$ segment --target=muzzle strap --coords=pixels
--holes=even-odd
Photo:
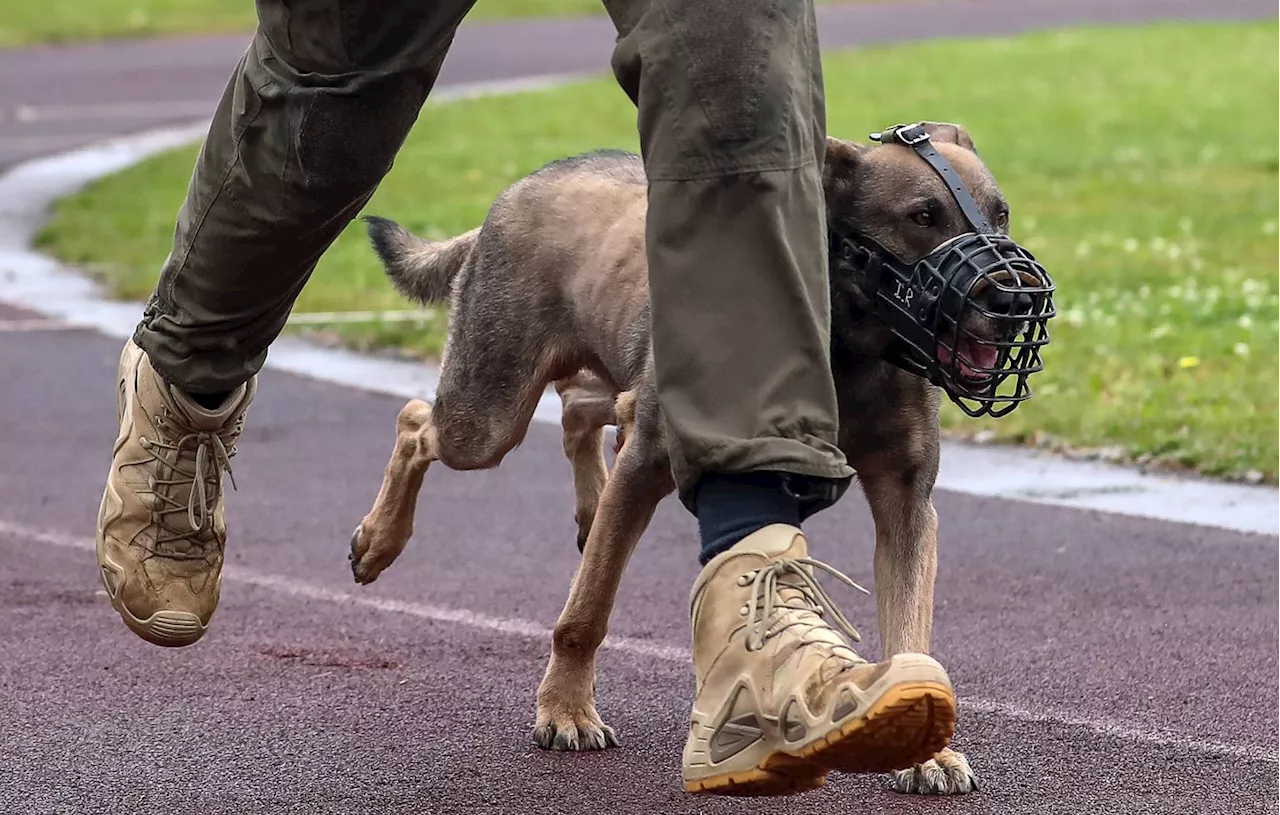
[[[934,148],[931,138],[921,123],[910,125],[896,125],[884,131],[869,135],[872,140],[885,144],[895,141],[911,148],[931,166],[949,188],[953,196],[967,219],[976,232],[993,235],[994,231],[979,207],[950,163]]]
[[[877,318],[888,326],[894,338],[881,357],[884,361],[942,387],[949,398],[970,416],[1004,416],[1032,394],[1027,378],[1043,369],[1040,349],[1048,343],[1047,321],[1054,316],[1053,283],[1045,268],[1024,248],[992,226],[954,168],[934,147],[923,123],[897,125],[870,137],[877,142],[909,146],[946,185],[972,229],[940,244],[931,252],[909,264],[858,230],[831,231],[832,251],[844,259]]]

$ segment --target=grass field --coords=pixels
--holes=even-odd
[[[33,0],[5,0],[0,17],[0,48],[42,43],[179,35],[213,34],[252,30],[257,25],[254,0],[96,0],[80,3]],[[478,0],[467,20],[544,17],[599,16],[605,13],[600,0]],[[889,2],[893,0],[818,0],[818,2]]]
[[[832,56],[826,61],[831,133],[853,139],[894,122],[926,118],[964,122],[1013,205],[1013,233],[1044,261],[1059,285],[1059,310],[1036,398],[1002,421],[971,420],[947,406],[947,430],[1020,442],[1105,450],[1107,457],[1146,460],[1223,476],[1277,479],[1277,26],[1267,23],[1078,30],[975,42],[938,42]],[[635,148],[634,110],[610,80],[599,80],[552,91],[442,105],[427,112],[367,211],[391,217],[426,235],[441,237],[473,227],[503,186],[556,157],[605,146]],[[60,204],[40,242],[63,259],[86,264],[125,297],[145,297],[165,256],[195,148],[164,155],[99,183]],[[389,288],[356,223],[327,254],[299,304],[300,311],[407,307]],[[444,319],[422,326],[388,324],[344,328],[342,337],[356,345],[397,345],[428,355],[438,351]]]

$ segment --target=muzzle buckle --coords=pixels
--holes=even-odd
[[[930,138],[921,121],[913,124],[899,124],[878,133],[873,133],[869,136],[872,140],[883,144],[895,141],[908,146],[912,146],[925,142]]]

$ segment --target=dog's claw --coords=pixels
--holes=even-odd
[[[563,728],[558,728],[553,722],[535,728],[533,732],[534,741],[541,748],[556,751],[580,752],[602,750],[613,747],[619,747],[620,743],[613,729],[602,723],[598,726],[584,723],[578,724],[570,724]]]
[[[363,553],[359,551],[363,529],[363,525],[357,525],[350,538],[350,547],[348,555],[350,566],[355,582],[362,584],[369,582],[365,578],[365,571],[361,564],[361,558]]]
[[[891,786],[897,792],[908,794],[946,795],[967,793],[979,790],[979,782],[964,755],[948,748],[939,753],[934,759],[909,769],[897,771],[893,775]]]

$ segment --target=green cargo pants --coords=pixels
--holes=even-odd
[[[829,296],[826,272],[825,210],[819,181],[825,143],[825,101],[812,0],[604,0],[619,35],[613,59],[614,75],[635,104],[649,190],[647,233],[657,385],[671,443],[674,474],[686,505],[703,474],[775,471],[847,484],[852,473],[835,445],[837,414],[829,360]],[[258,0],[259,29],[225,89],[178,215],[173,246],[134,338],[163,377],[189,393],[208,394],[231,390],[258,372],[320,256],[363,207],[391,165],[430,91],[458,26],[475,0]]]

